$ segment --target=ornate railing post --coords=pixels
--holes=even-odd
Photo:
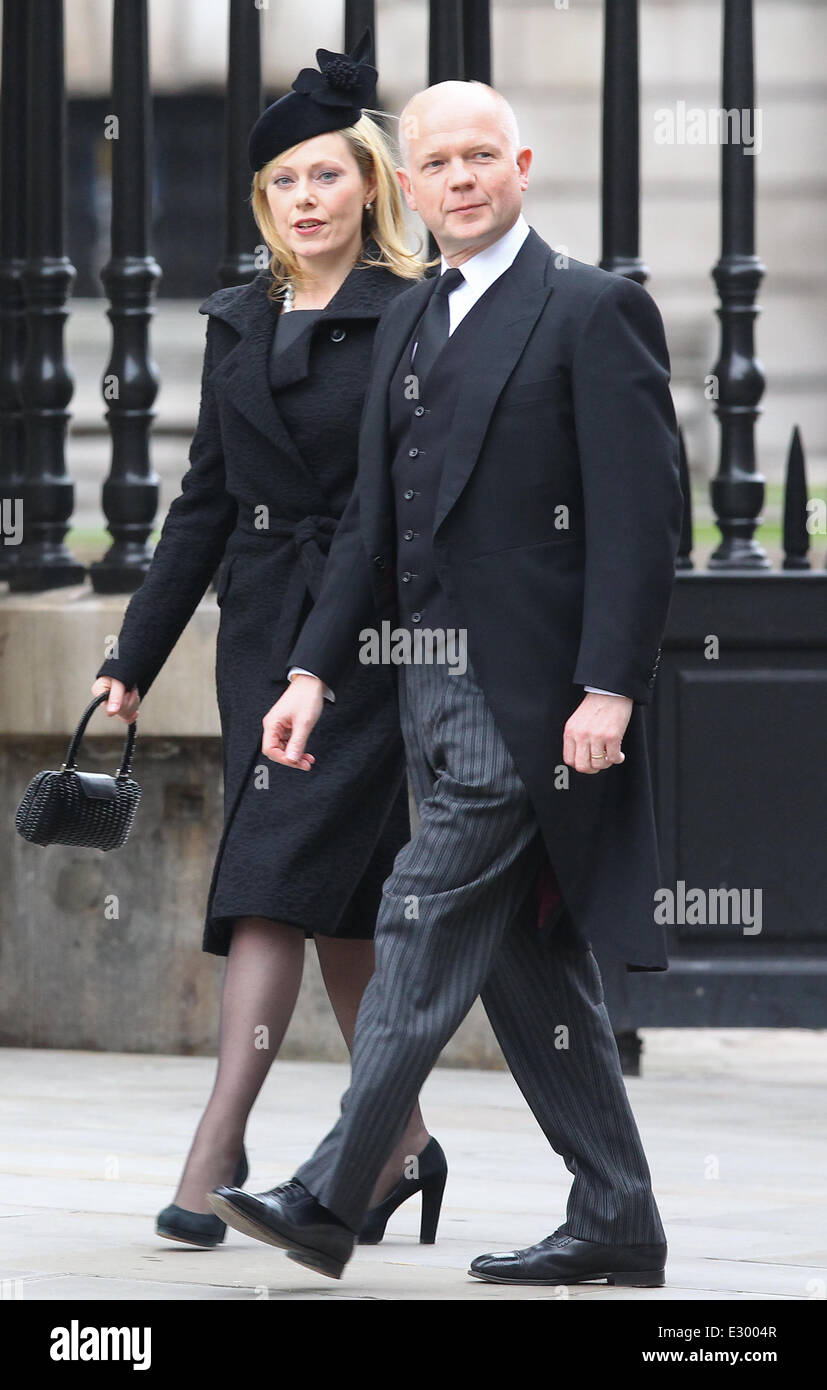
[[[375,0],[345,0],[344,21],[344,45],[342,51],[347,53],[353,48],[366,27],[370,28],[372,36],[372,54],[369,61],[376,67],[377,35],[375,9]]]
[[[464,0],[462,17],[463,75],[465,79],[492,84],[492,65],[490,23],[490,0]]]
[[[26,247],[26,200],[18,194],[25,185],[25,135],[26,113],[25,58],[27,33],[23,0],[5,0],[2,21],[2,86],[0,90],[0,246],[0,505],[2,509],[2,542],[0,546],[0,579],[6,579],[19,554],[22,522],[20,491],[24,459],[24,437],[19,382],[25,347],[25,304],[21,279]]]
[[[721,256],[712,273],[720,299],[721,342],[719,358],[713,370],[718,383],[717,415],[720,423],[719,471],[711,484],[711,498],[723,539],[708,561],[710,569],[769,569],[769,559],[754,537],[764,500],[764,479],[756,469],[754,428],[764,387],[764,375],[754,350],[754,320],[759,311],[755,300],[765,269],[755,252],[754,223],[755,144],[749,153],[744,140],[744,123],[748,120],[755,135],[752,0],[724,0],[723,23],[721,184],[722,207]],[[738,125],[737,138],[733,138],[731,113]]]
[[[218,268],[218,281],[223,286],[246,283],[253,279],[261,267],[257,264],[255,250],[258,234],[249,205],[251,178],[248,161],[247,142],[249,132],[262,110],[262,95],[260,37],[260,9],[248,0],[231,0],[229,14],[228,69],[225,117],[224,181],[226,204],[224,253]]]
[[[459,79],[464,76],[463,29],[463,0],[430,0],[429,7],[428,51],[428,84],[433,85],[443,81]]]
[[[28,27],[26,84],[28,93],[26,150],[27,256],[22,269],[27,334],[26,349],[20,377],[25,443],[24,473],[18,490],[23,504],[24,539],[9,577],[11,590],[35,591],[81,583],[86,570],[70,553],[64,541],[74,506],[74,488],[65,468],[65,438],[74,383],[65,363],[63,332],[67,311],[64,305],[77,273],[65,253],[65,186],[66,110],[64,76],[64,21],[62,0],[29,0],[25,10]]]
[[[602,251],[600,267],[624,275],[642,284],[648,279],[649,272],[639,255],[639,89],[638,66],[638,0],[612,0],[604,6],[604,44],[602,146]]]
[[[473,79],[491,83],[490,20],[490,0],[429,0],[428,55],[428,84],[433,85],[443,81]],[[429,233],[427,253],[430,259],[439,255],[439,249],[433,236]]]
[[[147,0],[114,0],[112,70],[113,79],[112,112],[106,117],[112,157],[111,256],[100,275],[111,304],[107,312],[113,328],[111,353],[102,384],[112,442],[111,469],[102,489],[102,508],[114,542],[103,559],[90,566],[93,589],[103,593],[127,592],[139,588],[151,560],[150,536],[158,506],[160,480],[152,468],[149,453],[149,431],[154,415],[153,405],[158,389],[158,375],[149,344],[149,325],[154,312],[152,302],[162,270],[148,251],[151,174],[151,140],[152,122],[148,62]]]

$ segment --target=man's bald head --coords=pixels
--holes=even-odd
[[[449,80],[433,85],[414,94],[408,101],[400,114],[398,142],[403,165],[408,169],[412,142],[419,138],[424,122],[433,127],[438,126],[443,112],[452,120],[471,119],[484,112],[494,116],[510,149],[515,155],[520,146],[518,123],[513,109],[505,97],[490,85],[476,81]]]

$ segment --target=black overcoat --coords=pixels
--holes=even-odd
[[[355,267],[318,318],[275,361],[273,379],[267,370],[278,307],[268,299],[269,270],[246,285],[217,290],[198,307],[208,315],[199,417],[180,494],[169,509],[148,573],[126,608],[116,657],[105,660],[98,673],[116,676],[145,695],[219,567],[217,600],[220,610],[215,669],[224,758],[224,827],[208,892],[203,949],[226,955],[234,916],[260,914],[325,934],[372,937],[384,882],[398,850],[410,836],[405,768],[394,674],[355,666],[340,684],[319,742],[322,767],[305,779],[261,755],[262,717],[286,687],[283,663],[319,588],[332,536],[351,494],[356,474],[359,426],[376,323],[386,306],[411,283],[375,265]]]
[[[535,807],[548,856],[571,916],[596,950],[636,969],[666,969],[665,933],[653,916],[659,869],[643,705],[649,704],[672,590],[682,511],[675,415],[669,388],[670,365],[661,317],[653,300],[639,284],[554,252],[532,228],[507,273],[510,292],[499,297],[482,333],[469,336],[469,355],[448,441],[432,536],[437,576],[466,632],[469,658]],[[395,533],[388,438],[388,384],[433,287],[430,278],[406,291],[387,311],[377,333],[372,377],[363,415],[357,484],[332,548],[323,590],[287,662],[312,670],[336,690],[373,610],[393,625],[397,619]],[[626,761],[594,775],[580,775],[562,764],[563,725],[583,698],[584,684],[629,695],[635,702],[623,745]],[[319,759],[308,779],[322,767],[315,740],[324,736],[325,710],[307,746]]]

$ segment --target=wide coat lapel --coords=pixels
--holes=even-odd
[[[216,290],[199,307],[199,311],[223,319],[239,333],[239,339],[213,368],[211,380],[213,389],[305,473],[315,489],[317,484],[298,452],[274,398],[273,388],[288,387],[308,375],[311,340],[319,333],[352,320],[377,320],[395,297],[401,293],[399,278],[383,266],[358,266],[354,268],[316,321],[312,333],[302,334],[289,351],[276,357],[274,376],[271,383],[269,363],[273,334],[280,307],[266,295],[271,279],[269,269],[263,270],[249,284]]]
[[[551,274],[553,251],[532,228],[508,271],[508,290],[492,307],[485,334],[471,337],[463,382],[449,434],[434,523],[434,536],[460,495],[476,464],[498,398],[515,366],[552,291]],[[384,333],[380,360],[376,363],[366,403],[360,447],[360,519],[364,541],[369,552],[394,550],[388,398],[391,379],[437,281],[433,276],[402,295],[390,315]]]
[[[458,499],[476,464],[497,400],[516,365],[552,291],[552,286],[545,274],[553,256],[550,249],[532,229],[508,271],[506,293],[497,297],[485,322],[485,332],[471,335],[463,372],[463,384],[458,397],[446,446],[444,466],[436,505],[433,532],[434,537],[445,518]]]

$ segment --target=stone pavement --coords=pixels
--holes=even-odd
[[[643,1076],[626,1083],[642,1131],[671,1248],[665,1289],[617,1289],[598,1284],[561,1289],[519,1289],[483,1284],[467,1276],[468,1261],[479,1252],[530,1244],[563,1222],[570,1174],[547,1146],[508,1073],[437,1067],[422,1094],[426,1121],[447,1152],[450,1170],[438,1241],[432,1248],[417,1245],[419,1198],[395,1214],[383,1245],[358,1250],[339,1283],[293,1265],[281,1252],[231,1231],[216,1251],[196,1251],[155,1237],[154,1214],[169,1202],[215,1068],[212,1058],[15,1049],[0,1051],[0,1292],[5,1299],[44,1300],[536,1300],[565,1297],[580,1301],[654,1300],[807,1301],[827,1298],[827,1166],[825,1162],[827,1054],[824,1032],[760,1030],[644,1030]],[[248,1126],[249,1191],[261,1191],[288,1177],[333,1121],[348,1070],[339,1064],[276,1061]]]

